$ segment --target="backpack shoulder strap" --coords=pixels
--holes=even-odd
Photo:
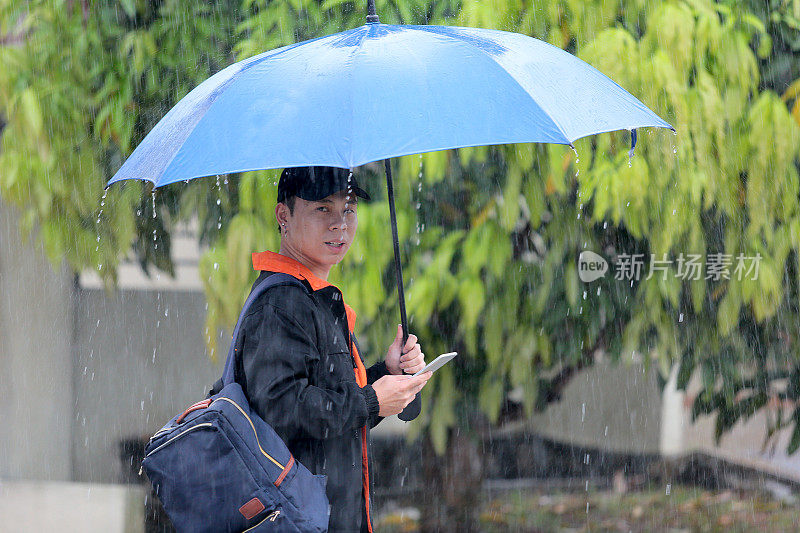
[[[222,377],[214,386],[211,392],[213,394],[217,392],[234,381],[235,359],[235,347],[237,343],[243,321],[254,301],[270,288],[280,285],[297,285],[307,290],[304,284],[296,278],[288,274],[282,273],[276,273],[268,276],[256,285],[250,293],[243,306],[233,332]]]

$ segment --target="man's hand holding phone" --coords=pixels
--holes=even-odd
[[[404,375],[387,375],[380,378],[373,383],[372,386],[376,394],[380,408],[379,415],[385,417],[400,413],[414,398],[417,393],[423,388],[430,378],[432,374],[431,372],[425,372],[416,376]]]

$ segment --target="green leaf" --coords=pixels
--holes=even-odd
[[[469,277],[461,281],[458,290],[458,298],[461,310],[461,321],[463,329],[471,330],[477,326],[478,319],[483,311],[486,299],[484,286],[480,279],[473,277]]]

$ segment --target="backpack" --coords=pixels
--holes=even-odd
[[[241,387],[234,379],[236,345],[243,320],[254,300],[272,286],[301,283],[290,275],[280,273],[271,275],[258,284],[247,299],[236,324],[221,381],[217,382],[209,397],[190,406],[153,435],[146,447],[142,466],[173,524],[179,532],[305,531],[326,532],[329,520],[329,506],[325,491],[325,476],[315,476],[294,458],[284,443],[271,427],[252,411]]]

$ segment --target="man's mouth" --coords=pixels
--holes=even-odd
[[[339,249],[339,248],[343,247],[344,243],[340,241],[326,241],[325,244],[332,247]]]

